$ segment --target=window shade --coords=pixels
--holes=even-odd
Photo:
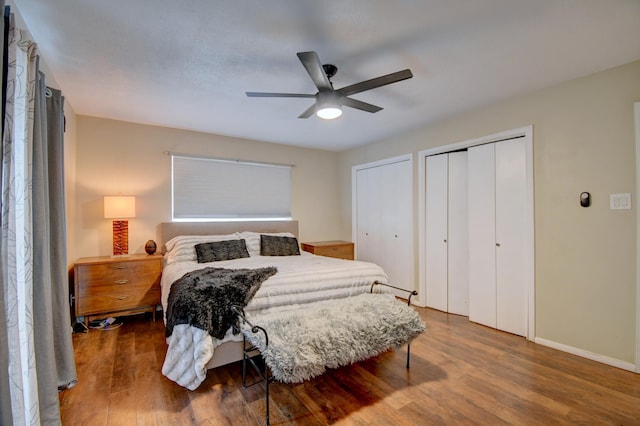
[[[291,219],[291,166],[266,164],[196,157],[183,156],[172,154],[172,203],[174,220],[245,220],[268,219]]]

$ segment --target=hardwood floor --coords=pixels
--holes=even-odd
[[[321,377],[296,385],[274,383],[271,387],[271,424],[276,425],[323,425],[330,424],[351,425],[524,424],[529,425],[574,424],[640,425],[640,375],[601,364],[528,342],[523,338],[470,323],[467,318],[427,309],[417,308],[427,325],[427,332],[413,342],[410,371],[405,369],[406,349],[402,348],[354,365],[331,371]],[[118,329],[74,334],[74,344],[79,380],[78,385],[59,394],[63,425],[259,425],[264,423],[264,401],[262,388],[258,386],[242,389],[240,362],[209,371],[206,381],[195,391],[188,391],[165,378],[160,372],[166,349],[162,321],[151,322],[149,316],[123,317],[124,325]]]

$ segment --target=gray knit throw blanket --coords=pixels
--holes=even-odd
[[[217,339],[222,339],[229,328],[233,327],[234,335],[240,332],[238,315],[232,311],[231,306],[244,308],[259,289],[262,283],[278,271],[275,267],[252,269],[228,269],[207,267],[186,274],[172,284],[167,305],[165,337],[171,336],[174,326],[180,324],[187,324],[204,330]]]

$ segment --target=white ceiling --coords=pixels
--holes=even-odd
[[[385,139],[495,101],[640,59],[640,0],[314,0],[127,0],[13,0],[38,43],[41,53],[75,112],[80,114],[337,151]],[[333,121],[297,118],[314,100],[297,98],[275,99],[245,97],[245,91],[316,93],[315,88],[295,52],[315,50],[323,63],[334,63],[339,69],[332,83],[337,88],[410,67],[415,78],[352,96],[385,108],[374,114],[346,108],[342,117]]]

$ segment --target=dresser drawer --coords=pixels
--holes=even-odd
[[[161,264],[158,262],[145,262],[141,261],[133,262],[120,261],[101,264],[89,264],[76,266],[76,279],[82,282],[91,281],[113,281],[129,277],[161,273]]]
[[[133,309],[139,307],[156,305],[160,303],[160,291],[154,289],[147,292],[114,292],[110,294],[104,294],[81,297],[77,298],[77,309],[84,315],[89,315],[104,312],[115,312],[123,310]]]
[[[155,286],[159,286],[160,282],[160,271],[151,271],[142,269],[140,274],[135,274],[130,272],[126,273],[116,273],[112,274],[106,278],[95,279],[91,280],[81,280],[82,285],[79,286],[77,296],[83,296],[107,293],[129,292],[133,291],[144,292]],[[99,275],[90,272],[86,275],[94,276]],[[83,272],[78,271],[81,277]]]
[[[345,245],[338,245],[336,246],[331,246],[317,247],[315,250],[315,254],[324,256],[340,258],[353,258],[353,251],[351,246]]]
[[[354,259],[354,245],[352,242],[340,241],[322,241],[320,242],[316,242],[302,243],[301,246],[303,250],[317,255],[352,260]]]

